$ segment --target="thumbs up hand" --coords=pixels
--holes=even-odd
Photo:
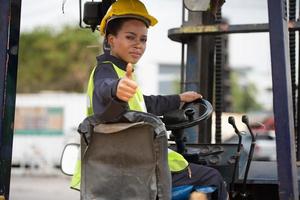
[[[132,78],[132,74],[133,68],[131,63],[128,63],[127,67],[126,68],[126,75],[122,78],[120,80],[117,86],[117,90],[116,95],[120,100],[127,102],[129,101],[129,99],[133,97],[137,90],[138,85],[137,84]]]
[[[126,69],[126,77],[132,80],[132,74],[133,68],[131,63],[128,63]]]

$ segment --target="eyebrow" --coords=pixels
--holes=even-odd
[[[133,32],[127,31],[129,32],[124,32],[127,33],[131,34],[135,36],[136,36],[138,35]],[[143,37],[147,37],[147,35],[142,35]]]

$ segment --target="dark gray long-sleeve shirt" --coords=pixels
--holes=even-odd
[[[104,63],[102,62],[109,61],[113,63],[122,70],[126,71],[127,63],[113,56],[106,54],[97,57],[97,67],[94,73],[94,81],[93,104],[93,109],[95,114],[102,116],[108,121],[117,117],[128,109],[128,105],[127,102],[122,101],[117,98],[116,95],[117,86],[119,81],[120,80],[111,63]],[[162,115],[166,112],[173,110],[178,109],[180,105],[180,100],[179,95],[168,95],[164,96],[160,95],[152,95],[148,96],[144,95],[145,105],[146,103],[147,112],[157,115]],[[108,116],[106,117],[102,115]]]

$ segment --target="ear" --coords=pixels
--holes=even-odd
[[[107,41],[110,46],[113,46],[114,40],[114,36],[111,34],[110,33],[107,37]]]

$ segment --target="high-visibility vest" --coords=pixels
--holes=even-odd
[[[188,164],[188,163],[181,154],[178,153],[170,149],[168,149],[168,162],[169,168],[171,172],[179,172],[187,168]],[[138,111],[147,112],[142,92],[141,91],[138,87],[137,91],[133,97],[128,101],[129,109],[132,110]],[[94,114],[93,107],[93,102],[92,102],[94,87],[94,74],[96,67],[95,67],[92,72],[89,79],[87,92],[88,98],[87,115],[90,116]],[[71,188],[80,190],[80,183],[81,163],[80,158],[76,164],[75,172],[72,179],[71,184]],[[123,70],[118,67],[113,63],[108,61],[104,62],[105,63],[111,63],[114,69],[118,76],[118,78],[122,78],[126,75],[126,71]],[[135,81],[135,77],[133,73],[133,78]]]
[[[128,101],[129,109],[132,110],[144,112],[147,112],[144,100],[143,95],[139,87],[137,90],[137,91],[133,97]],[[94,114],[93,107],[93,102],[92,102],[94,87],[94,74],[96,67],[95,67],[92,72],[89,79],[87,92],[88,98],[87,115],[90,116]],[[111,62],[107,61],[102,63],[110,63],[112,64],[114,69],[118,76],[118,78],[121,78],[125,76],[127,72],[121,69]],[[135,76],[133,73],[133,80],[135,80]]]

